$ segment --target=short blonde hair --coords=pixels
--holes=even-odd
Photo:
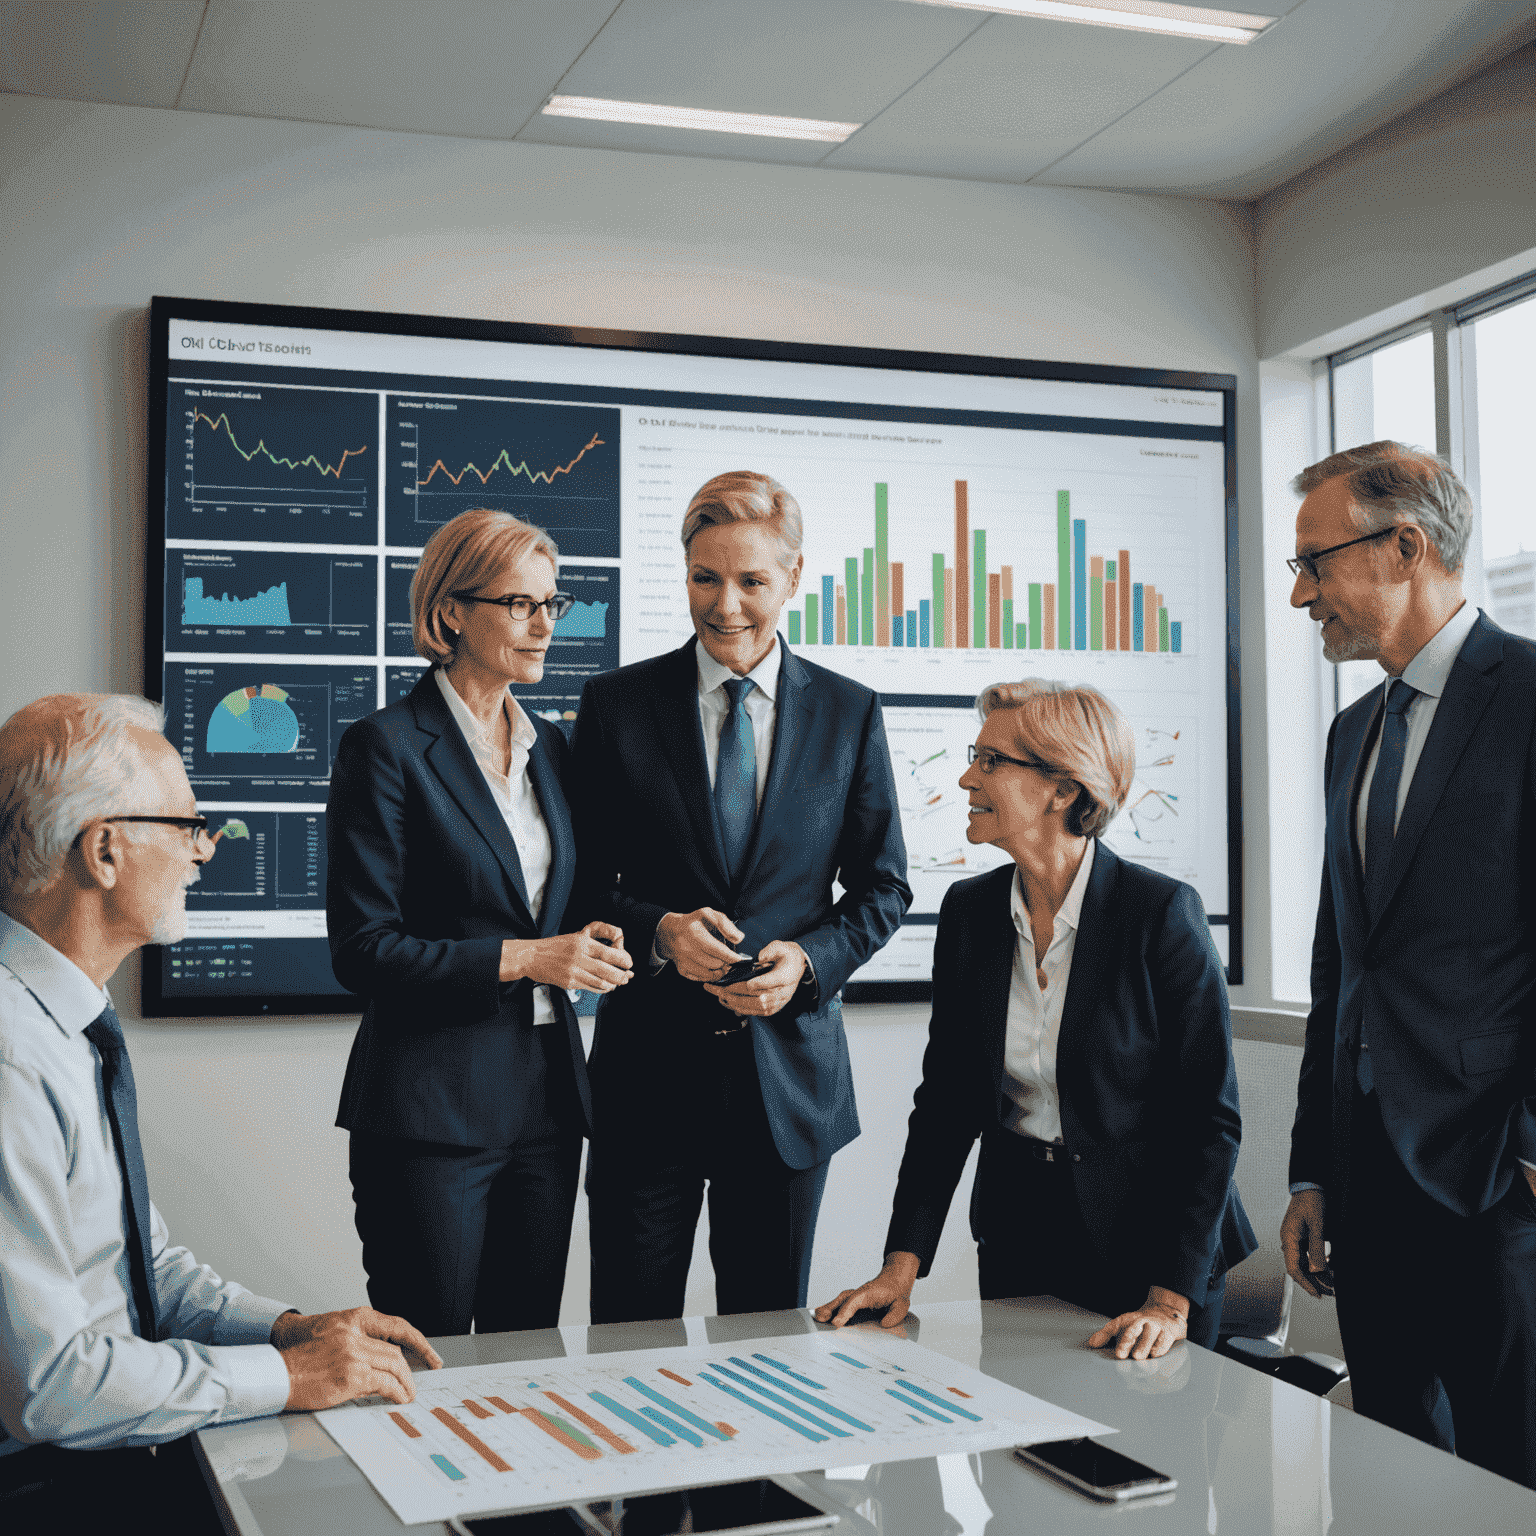
[[[533,553],[546,556],[558,575],[558,548],[546,532],[504,511],[489,509],[466,510],[438,529],[428,540],[410,588],[414,646],[418,654],[436,667],[446,665],[455,655],[457,636],[443,621],[442,608],[456,591],[481,589],[496,578],[519,568]]]
[[[803,534],[801,508],[791,493],[772,477],[757,472],[737,471],[720,474],[707,481],[693,496],[686,511],[680,535],[686,554],[694,537],[702,528],[733,522],[764,522],[774,524],[781,546],[780,565],[786,570],[792,569],[801,550]]]
[[[1135,735],[1125,714],[1096,688],[1032,677],[1018,682],[993,684],[977,697],[977,709],[983,721],[999,710],[1009,710],[1013,747],[1018,753],[1048,765],[1053,773],[1079,786],[1080,794],[1067,811],[1066,828],[1074,836],[1100,837],[1117,815],[1131,787],[1135,770]]]

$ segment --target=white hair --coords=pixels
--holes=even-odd
[[[46,889],[61,875],[68,853],[85,825],[94,819],[117,814],[152,814],[162,808],[155,803],[158,787],[129,731],[134,727],[161,733],[165,722],[162,708],[134,695],[58,694],[43,697],[17,711],[0,728],[0,903]]]

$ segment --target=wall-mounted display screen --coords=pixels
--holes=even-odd
[[[325,804],[331,759],[346,726],[409,691],[425,666],[411,647],[410,580],[430,533],[470,506],[503,507],[547,529],[561,548],[560,585],[577,600],[558,626],[543,680],[520,695],[528,710],[571,723],[587,676],[676,647],[691,636],[678,531],[692,491],[720,471],[752,468],[783,481],[805,513],[804,576],[780,629],[796,654],[864,682],[882,696],[916,900],[899,935],[849,983],[850,1000],[926,996],[938,908],[950,883],[1000,863],[998,851],[968,844],[961,774],[978,724],[973,700],[987,683],[1036,675],[1093,683],[1126,709],[1138,735],[1136,783],[1105,839],[1117,852],[1194,884],[1232,979],[1241,980],[1234,379],[1213,375],[157,299],[152,306],[147,690],[158,699],[220,850],[190,894],[186,941],[151,952],[143,973],[146,1015],[357,1010],[331,974],[324,924]]]

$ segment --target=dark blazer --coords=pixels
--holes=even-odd
[[[810,1168],[859,1134],[839,992],[848,977],[891,938],[911,900],[899,811],[878,698],[871,690],[792,654],[784,644],[771,764],[752,842],[738,884],[731,886],[715,816],[698,707],[695,640],[671,653],[592,678],[583,690],[573,754],[572,793],[584,896],[572,904],[577,920],[600,916],[621,926],[636,964],[634,980],[601,999],[591,1066],[600,1135],[622,1124],[648,1092],[664,1092],[676,1080],[677,1060],[698,1049],[699,1035],[729,1021],[718,1000],[669,966],[652,976],[648,959],[660,917],[708,906],[729,914],[747,936],[737,948],[749,954],[775,939],[796,940],[809,956],[815,975],[778,1015],[751,1021],[756,1065],[776,1149],[790,1168]],[[845,889],[834,903],[834,879]]]
[[[1326,825],[1325,859],[1311,973],[1312,990],[1289,1175],[1341,1195],[1345,1186],[1351,1094],[1363,1025],[1384,1128],[1405,1168],[1425,1191],[1458,1215],[1479,1215],[1505,1196],[1519,1159],[1536,1162],[1536,643],[1511,635],[1481,614],[1464,643],[1438,705],[1397,828],[1388,876],[1389,894],[1374,924],[1368,920],[1354,827],[1358,779],[1379,729],[1384,692],[1378,688],[1335,718],[1325,760]]]
[[[1104,1264],[1204,1303],[1211,1282],[1259,1246],[1232,1181],[1241,1132],[1226,986],[1199,896],[1187,885],[1121,859],[1099,842],[1084,895],[1059,1035],[1056,1070],[1063,1138],[1084,1223]],[[970,1148],[980,1133],[1005,1130],[1004,1059],[1007,1011],[1017,935],[1009,909],[1014,864],[954,884],[944,899],[935,947],[933,1012],[921,1083],[916,1091],[885,1250],[917,1253],[927,1273]],[[977,1202],[972,1201],[972,1234],[979,1239]]]
[[[557,1023],[533,1027],[533,983],[498,981],[502,939],[548,937],[560,932],[574,873],[575,847],[564,789],[569,750],[559,729],[538,718],[528,767],[552,844],[552,864],[538,921],[532,916],[516,847],[480,770],[430,671],[405,698],[348,727],[333,764],[328,809],[327,923],[334,971],[342,985],[368,999],[345,1075],[337,1123],[347,1129],[464,1146],[493,1147],[512,1145],[526,1119],[541,1107],[546,1074],[541,1029],[559,1030],[569,1047],[583,1112],[590,1123],[590,1098],[576,1016],[564,991],[552,987]]]

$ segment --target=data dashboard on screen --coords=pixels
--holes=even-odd
[[[966,795],[956,785],[978,726],[974,699],[988,683],[1037,676],[1093,683],[1125,709],[1137,734],[1136,782],[1104,841],[1119,854],[1189,881],[1200,893],[1231,979],[1241,979],[1234,380],[1232,376],[163,299],[152,303],[146,689],[159,699],[217,848],[188,897],[188,935],[145,964],[144,1007],[152,1015],[357,1010],[332,974],[325,934],[325,805],[331,760],[347,726],[408,692],[426,667],[411,645],[410,582],[430,534],[469,507],[502,507],[548,530],[561,550],[560,585],[577,600],[558,626],[542,682],[519,692],[525,708],[570,727],[588,676],[675,648],[691,639],[679,527],[692,491],[722,470],[756,469],[785,483],[804,510],[804,574],[779,631],[797,656],[857,679],[881,695],[915,901],[898,935],[852,978],[849,1000],[926,996],[938,910],[950,883],[995,867],[1005,856],[967,841]]]

